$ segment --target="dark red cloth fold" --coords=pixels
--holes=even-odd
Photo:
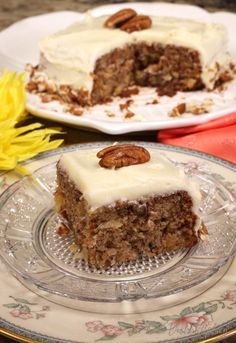
[[[164,143],[184,147],[199,151],[208,153],[216,156],[230,161],[236,164],[236,113],[233,113],[217,119],[216,119],[206,123],[189,127],[173,129],[168,129],[157,132],[157,141]]]

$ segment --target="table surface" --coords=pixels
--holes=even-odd
[[[92,7],[110,3],[129,2],[134,2],[131,0],[106,0],[68,0],[64,1],[58,0],[6,0],[8,1],[0,0],[0,30],[19,20],[29,16],[37,15],[48,12],[67,10],[78,11],[84,11]],[[223,10],[236,12],[236,0],[190,0],[186,1],[182,0],[173,1],[173,0],[168,2],[177,3],[184,3],[196,5],[203,7],[210,11]],[[164,0],[160,0],[159,2],[165,1]],[[135,1],[138,2],[140,1],[138,0]],[[146,1],[144,0],[139,0],[141,1]],[[153,1],[147,0],[149,2]]]
[[[3,1],[0,1],[0,30],[23,18],[48,12],[65,10],[82,11],[86,10],[89,8],[103,4],[112,3],[112,1],[105,1],[69,0],[65,1],[57,0],[11,0]],[[154,131],[139,133],[128,134],[120,136],[112,136],[102,133],[85,131],[81,129],[79,129],[64,127],[66,134],[63,138],[65,139],[64,144],[68,145],[70,144],[91,142],[106,141],[110,140],[115,141],[127,140],[132,141],[136,140],[154,142],[156,141],[156,132]],[[190,1],[172,1],[170,2],[194,4],[205,8],[210,11],[223,10],[232,11],[236,12],[236,0],[192,0]],[[223,343],[236,343],[236,335],[220,341]],[[10,343],[15,341],[11,339],[0,335],[0,343]],[[37,118],[37,122],[40,122],[48,126],[55,126],[55,123]],[[115,0],[114,2],[115,3],[122,2]]]

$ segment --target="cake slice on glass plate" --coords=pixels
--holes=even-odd
[[[206,233],[202,228],[198,212],[201,196],[198,184],[186,175],[183,171],[154,149],[147,149],[142,146],[130,144],[118,144],[107,147],[102,150],[96,149],[84,149],[74,152],[63,154],[57,164],[57,189],[55,195],[56,209],[66,220],[70,228],[74,231],[76,243],[90,265],[100,268],[108,268],[114,265],[136,260],[142,255],[150,257],[166,252],[174,251],[184,248],[190,248],[197,244],[201,235]]]

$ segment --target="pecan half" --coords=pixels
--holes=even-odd
[[[119,11],[114,14],[105,21],[104,26],[108,28],[112,28],[119,27],[129,20],[137,15],[137,12],[134,10],[130,8],[126,8]]]
[[[97,157],[100,158],[99,165],[104,168],[115,168],[115,169],[123,167],[137,164],[141,164],[150,161],[150,154],[145,148],[131,144],[119,144],[121,145],[116,145],[108,147],[102,150],[97,153]]]
[[[137,15],[125,23],[120,27],[120,29],[129,33],[131,33],[135,31],[138,31],[150,28],[152,24],[152,21],[150,17],[145,15]]]
[[[99,158],[103,158],[105,155],[118,149],[127,148],[135,146],[136,145],[130,144],[115,144],[117,145],[113,145],[105,148],[101,150],[97,153],[97,157]]]

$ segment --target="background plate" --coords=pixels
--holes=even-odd
[[[157,97],[154,91],[150,89],[141,90],[138,96],[133,97],[134,102],[130,109],[131,112],[135,113],[135,116],[129,119],[125,119],[125,113],[121,112],[118,105],[126,101],[115,100],[112,104],[95,106],[84,111],[83,116],[79,117],[64,112],[63,108],[55,102],[45,104],[36,96],[28,95],[28,100],[27,107],[30,112],[40,117],[53,120],[75,126],[95,129],[110,134],[120,134],[130,132],[159,129],[189,126],[205,122],[225,115],[236,110],[236,82],[235,79],[223,93],[212,92],[210,93],[202,91],[186,93],[179,93],[175,96],[171,98],[164,96],[159,98],[160,104],[146,105]],[[83,14],[69,11],[46,14],[26,19],[16,23],[0,33],[0,65],[11,69],[22,70],[26,63],[37,64],[39,59],[38,42],[44,36],[65,27],[74,22],[83,18]],[[223,12],[211,13],[195,6],[159,3],[133,3],[128,5],[143,13],[194,19],[202,21],[223,23],[227,28],[229,32],[229,50],[233,57],[236,58],[236,45],[234,37],[236,18],[235,14]],[[181,118],[170,118],[168,114],[179,102],[192,101],[199,104],[210,100],[214,101],[209,113],[196,116],[190,114],[182,116]],[[91,14],[95,16],[113,13],[128,4],[117,4],[113,5],[102,6],[91,10]],[[115,117],[109,117],[110,114],[115,114]]]

